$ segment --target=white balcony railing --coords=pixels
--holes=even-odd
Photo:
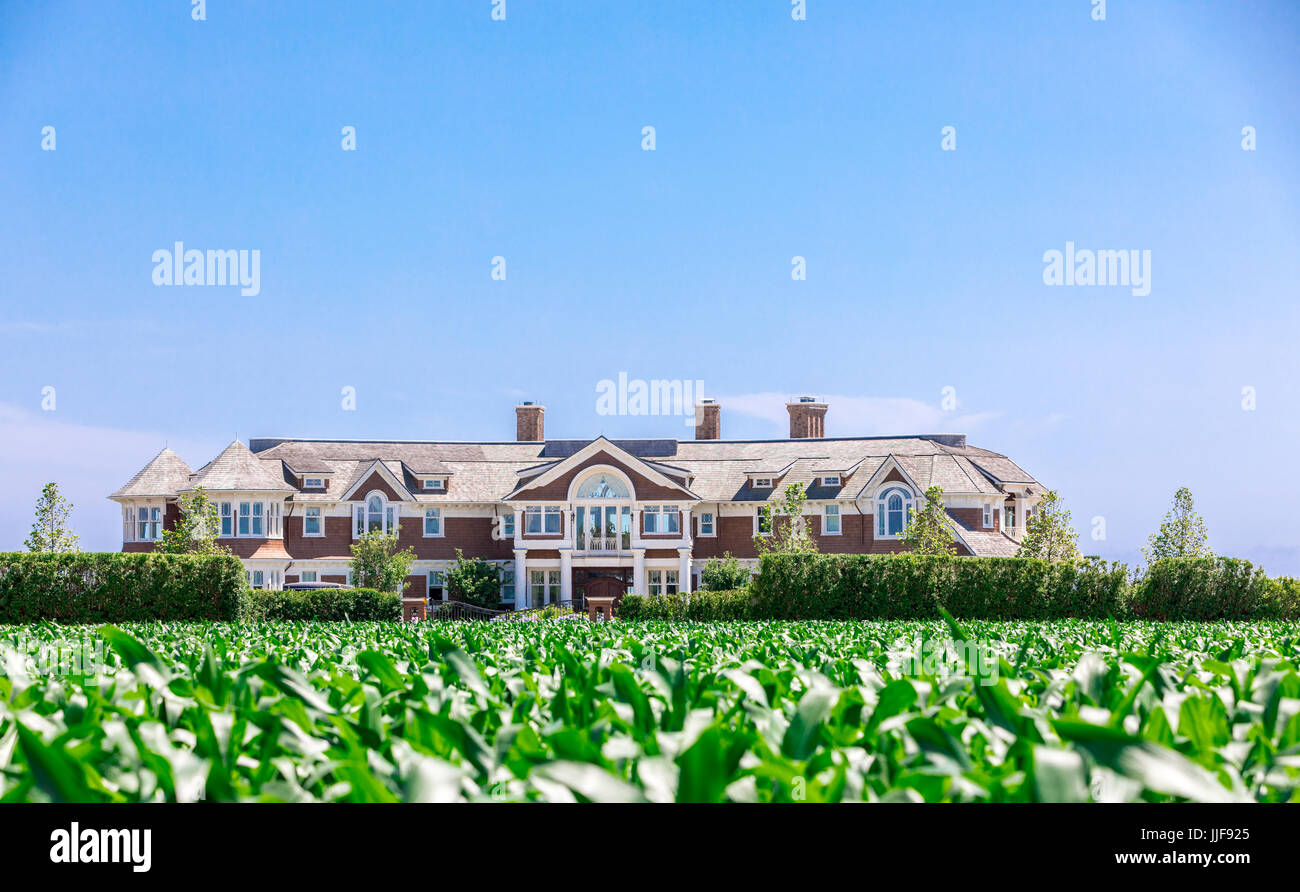
[[[607,536],[580,535],[576,544],[578,552],[586,554],[615,554],[630,550],[630,534]]]

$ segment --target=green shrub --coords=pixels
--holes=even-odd
[[[136,553],[0,553],[0,623],[19,624],[47,621],[67,623],[198,620],[236,620],[243,614],[246,573],[237,557],[227,554],[212,555]]]
[[[740,620],[749,618],[751,596],[747,588],[727,591],[711,591],[703,590],[688,594],[681,593],[660,596],[624,595],[618,610],[618,618],[626,620],[716,621],[721,620]]]
[[[862,555],[785,554],[764,556],[753,586],[752,617],[766,619],[904,619],[933,617],[939,604],[958,617],[976,619],[1031,619],[1120,616],[1123,610],[1126,585],[1126,566],[1094,559],[1054,563],[1028,558],[970,558],[942,555]]]
[[[401,596],[391,592],[381,592],[370,589],[318,589],[298,591],[254,590],[248,594],[249,607],[245,618],[252,620],[379,621],[401,621]]]
[[[1296,598],[1295,580],[1269,580],[1262,570],[1245,560],[1222,557],[1172,557],[1155,560],[1129,590],[1128,611],[1133,618],[1159,620],[1209,620],[1261,618],[1294,609]]]

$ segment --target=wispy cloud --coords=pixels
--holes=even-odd
[[[19,550],[30,528],[35,502],[43,485],[53,480],[74,506],[72,529],[82,537],[81,546],[87,550],[117,550],[120,546],[120,517],[117,506],[105,499],[167,445],[195,468],[214,457],[222,444],[170,437],[162,434],[82,424],[64,419],[59,412],[44,413],[32,412],[12,404],[0,403],[0,466],[6,471],[6,485],[0,493],[0,550]]]
[[[971,433],[986,423],[1002,416],[1000,411],[960,413],[944,411],[937,406],[914,399],[864,396],[828,395],[820,398],[829,404],[828,431],[848,436],[861,435],[865,436],[931,433]],[[726,412],[736,412],[769,421],[783,432],[788,424],[787,404],[790,395],[784,393],[764,392],[717,397]]]

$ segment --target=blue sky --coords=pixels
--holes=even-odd
[[[1219,551],[1258,559],[1272,572],[1300,573],[1294,445],[1300,435],[1297,245],[1300,241],[1300,6],[1290,2],[1107,2],[1106,21],[1093,21],[1090,1],[956,3],[807,2],[807,21],[792,21],[789,2],[508,2],[505,22],[491,20],[491,0],[423,4],[212,0],[198,23],[187,1],[0,3],[0,462],[10,472],[0,502],[0,549],[20,547],[42,482],[59,479],[77,507],[73,522],[85,548],[116,548],[119,514],[104,498],[167,443],[197,468],[237,435],[510,440],[519,398],[544,402],[550,436],[688,436],[680,418],[598,416],[596,383],[618,376],[699,380],[722,402],[725,437],[784,437],[784,397],[808,392],[828,398],[831,436],[964,430],[975,444],[1007,453],[1067,499],[1087,552],[1132,560],[1181,484],[1193,488]],[[152,254],[179,241],[192,248],[259,250],[261,290],[154,286]],[[1151,289],[1045,286],[1043,254],[1071,241],[1082,248],[1151,251]],[[356,127],[357,151],[341,150],[342,127]],[[793,256],[806,257],[807,281],[791,280]],[[341,410],[342,387],[356,387],[356,411]],[[1092,517],[1106,517],[1106,540],[1090,539]],[[506,281],[491,279],[494,256],[506,257]],[[41,150],[43,127],[55,127],[56,150]],[[642,127],[655,127],[656,150],[642,150]],[[1242,150],[1244,126],[1256,128],[1256,150]],[[956,150],[940,146],[945,126],[956,127]],[[1242,409],[1242,387],[1255,387],[1255,410]],[[55,387],[55,411],[42,410],[45,386]]]

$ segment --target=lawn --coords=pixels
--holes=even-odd
[[[529,623],[382,623],[138,624],[121,627],[0,626],[0,799],[98,801],[215,800],[978,801],[1091,800],[1300,801],[1300,623],[915,622],[597,623],[554,620]],[[39,643],[63,642],[64,675],[49,672],[59,661]]]

